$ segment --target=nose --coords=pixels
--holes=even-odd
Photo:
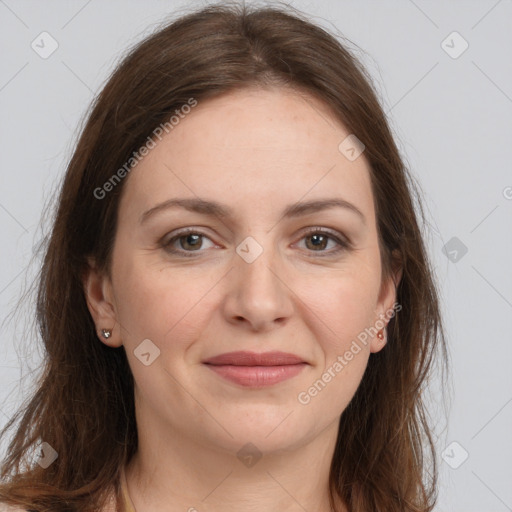
[[[237,254],[234,257],[234,267],[228,274],[227,278],[229,282],[227,294],[224,303],[224,313],[228,322],[255,331],[268,331],[285,324],[293,312],[293,283],[287,283],[287,276],[275,250],[266,249],[250,264]]]

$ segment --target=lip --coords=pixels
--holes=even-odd
[[[279,366],[306,363],[303,359],[294,354],[276,351],[260,353],[245,351],[238,351],[218,355],[204,361],[205,364],[220,365],[253,366]]]
[[[281,352],[275,352],[258,353],[243,351],[227,353],[218,355],[204,361],[204,364],[218,375],[234,383],[247,387],[261,387],[273,385],[293,377],[300,373],[307,365],[305,361],[297,355]]]

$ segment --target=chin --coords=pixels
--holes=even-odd
[[[242,447],[250,443],[263,452],[272,452],[282,450],[287,450],[306,442],[309,433],[312,429],[308,429],[302,420],[298,426],[291,418],[295,415],[289,413],[294,409],[290,408],[285,414],[281,408],[281,415],[260,415],[257,419],[242,409],[238,409],[238,415],[230,421],[227,417],[221,423],[229,433],[224,432],[220,437],[217,430],[214,442],[218,443],[221,447],[231,452],[236,452]]]

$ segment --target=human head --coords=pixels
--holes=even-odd
[[[383,279],[400,267],[402,272],[395,299],[403,308],[387,325],[388,346],[371,356],[360,386],[340,420],[339,438],[345,440],[337,446],[332,466],[332,484],[347,502],[367,506],[379,504],[376,497],[388,491],[404,499],[423,499],[416,494],[421,481],[421,463],[417,457],[417,443],[423,427],[419,389],[427,372],[436,342],[439,319],[437,300],[413,206],[410,181],[369,79],[352,55],[326,32],[299,18],[273,9],[254,10],[237,7],[211,7],[177,21],[139,44],[116,70],[97,99],[69,166],[61,193],[57,215],[44,263],[37,311],[48,355],[47,367],[38,402],[32,402],[23,420],[37,426],[38,435],[59,448],[62,464],[43,476],[66,487],[76,486],[79,477],[97,490],[116,477],[119,466],[135,453],[137,442],[134,413],[132,375],[123,348],[115,350],[98,341],[98,330],[89,313],[83,289],[84,272],[91,261],[107,275],[111,270],[122,192],[139,165],[138,161],[125,176],[106,190],[105,185],[142,146],[157,127],[168,121],[170,115],[194,98],[200,105],[228,93],[248,87],[292,87],[315,98],[328,108],[332,116],[363,143],[373,195]],[[88,475],[71,475],[64,465],[71,460],[87,460]],[[340,472],[354,484],[351,490],[337,488]],[[361,484],[369,474],[377,493]],[[402,468],[403,476],[398,483],[389,476]],[[70,429],[79,435],[68,442],[64,434]],[[89,386],[70,386],[71,382],[88,382]],[[410,429],[419,436],[411,442]],[[98,403],[97,396],[105,396],[105,403]],[[106,424],[114,426],[107,432],[101,427]],[[20,436],[18,446],[25,445]]]

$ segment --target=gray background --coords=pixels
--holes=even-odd
[[[451,357],[453,396],[446,421],[439,406],[432,409],[438,423],[437,444],[442,454],[439,511],[468,512],[512,511],[512,346],[511,342],[512,320],[512,174],[511,170],[512,110],[512,1],[340,1],[328,0],[312,2],[294,0],[291,4],[311,15],[311,19],[330,30],[340,32],[363,50],[358,54],[374,78],[404,158],[422,186],[428,217],[426,240],[439,280]],[[0,261],[0,426],[28,395],[40,354],[22,324],[34,316],[30,309],[21,310],[17,318],[8,316],[37,267],[42,209],[65,170],[82,117],[122,52],[175,12],[181,12],[186,2],[169,1],[43,1],[0,0],[0,24],[2,65],[0,71],[1,132],[0,201],[1,254]],[[45,60],[31,48],[31,43],[50,49],[50,39],[40,40],[43,30],[59,43],[56,51]],[[434,405],[442,404],[440,379],[434,382]]]

